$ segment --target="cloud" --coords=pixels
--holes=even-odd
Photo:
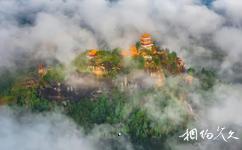
[[[195,105],[194,109],[197,116],[197,120],[188,125],[189,130],[195,128],[199,131],[207,129],[216,136],[218,135],[217,127],[223,127],[227,128],[223,132],[224,138],[228,137],[229,130],[234,132],[234,136],[239,138],[239,140],[231,139],[226,142],[221,138],[215,141],[213,140],[200,140],[193,143],[179,142],[178,136],[185,133],[185,129],[181,134],[175,134],[175,136],[168,138],[167,143],[172,149],[177,150],[195,150],[193,149],[204,150],[210,149],[217,150],[234,150],[241,149],[242,145],[241,139],[242,137],[242,129],[241,131],[242,121],[240,115],[242,112],[240,107],[242,102],[242,96],[241,92],[240,92],[242,88],[240,84],[234,85],[221,84],[217,84],[212,91],[207,91],[206,93],[200,92],[197,90],[190,94],[193,106]],[[199,133],[197,137],[200,137]]]
[[[228,78],[233,79],[239,78],[235,76],[237,76],[241,75],[241,72],[239,70],[240,67],[241,69],[241,64],[242,50],[241,52],[242,45],[240,41],[242,40],[242,30],[238,28],[229,27],[225,27],[215,33],[214,40],[215,44],[227,55],[223,58],[223,63],[222,61],[220,71],[224,79]]]
[[[33,114],[19,110],[15,110],[11,108],[5,107],[0,107],[0,126],[1,124],[0,133],[0,139],[1,143],[0,148],[2,150],[15,150],[16,148],[20,150],[37,150],[41,149],[46,150],[66,150],[70,149],[77,150],[93,150],[104,149],[108,150],[112,149],[113,144],[111,143],[111,139],[118,144],[117,149],[132,150],[132,146],[124,137],[119,137],[114,133],[109,133],[115,131],[111,125],[103,125],[95,127],[89,134],[85,134],[83,129],[76,125],[72,120],[58,112],[51,112],[43,114]]]
[[[38,150],[36,149],[53,150],[77,149],[90,150],[94,150],[96,149],[93,143],[86,138],[81,132],[80,128],[75,125],[71,120],[59,114],[47,114],[50,116],[38,115],[26,114],[20,116],[13,111],[8,108],[1,107],[1,111],[0,122],[1,120],[0,139],[1,143],[0,148],[2,150],[13,150],[17,148],[21,150]]]
[[[239,114],[241,114],[242,111],[241,111],[240,107],[242,103],[242,95],[240,91],[242,90],[242,88],[241,84],[233,85],[227,85],[221,84],[223,85],[217,85],[215,88],[215,89],[211,98],[215,101],[214,105],[210,106],[210,108],[208,108],[207,114],[211,114],[206,116],[206,118],[213,123],[219,125],[234,124],[238,126],[242,126],[242,120]]]
[[[234,25],[241,25],[242,21],[242,16],[240,12],[240,11],[242,7],[242,2],[238,0],[217,0],[213,3],[213,7],[214,7],[216,11],[222,12],[225,16],[226,17],[228,18],[228,21],[231,21],[235,23]]]
[[[111,3],[104,0],[87,0],[79,1],[73,0],[63,1],[59,0],[51,1],[47,0],[41,1],[32,0],[24,1],[10,0],[12,1],[0,1],[1,6],[0,10],[2,13],[0,18],[2,23],[0,24],[1,34],[1,41],[5,44],[1,44],[0,51],[3,61],[2,65],[11,63],[16,58],[16,54],[21,53],[27,53],[36,58],[55,58],[62,62],[67,63],[76,55],[73,51],[79,52],[89,48],[104,47],[115,48],[117,47],[128,48],[131,43],[135,42],[140,34],[144,32],[151,32],[164,46],[185,55],[186,59],[190,58],[189,52],[185,52],[183,49],[192,47],[195,49],[202,46],[204,43],[203,38],[208,34],[213,34],[220,26],[222,22],[222,17],[206,7],[194,1],[188,0],[177,1],[177,0],[168,1],[168,0],[163,1],[157,0],[153,1],[143,0],[136,0],[132,1],[124,0]]]

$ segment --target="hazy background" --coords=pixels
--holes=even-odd
[[[20,62],[36,58],[40,59],[55,58],[64,63],[68,64],[75,54],[90,48],[105,48],[110,49],[118,47],[123,48],[128,48],[131,43],[135,42],[142,33],[147,32],[151,33],[160,43],[161,47],[168,48],[177,52],[186,61],[188,66],[198,66],[215,68],[219,70],[222,77],[231,80],[241,81],[241,74],[239,70],[241,69],[241,45],[242,33],[241,28],[242,16],[240,12],[242,6],[242,2],[238,0],[221,0],[211,1],[189,0],[116,0],[114,1],[102,0],[11,0],[0,0],[0,63],[1,67],[12,66],[16,66],[16,62]]]
[[[241,116],[240,118],[242,103],[242,87],[241,83],[242,79],[242,12],[242,0],[217,0],[211,1],[189,0],[112,0],[114,1],[103,0],[0,0],[0,68],[12,70],[27,65],[32,61],[42,59],[48,63],[49,59],[56,59],[68,66],[75,55],[90,48],[111,49],[118,47],[126,49],[139,38],[140,34],[147,32],[151,33],[163,48],[168,48],[174,51],[185,60],[187,67],[203,68],[202,67],[215,69],[222,80],[230,82],[230,84],[218,84],[212,91],[208,91],[207,95],[207,99],[216,100],[217,104],[205,109],[201,104],[201,111],[197,125],[202,126],[212,126],[216,128],[219,125],[237,126],[236,130],[241,138],[240,130],[242,123]],[[7,150],[21,149],[26,150],[47,149],[57,150],[74,149],[100,149],[99,138],[92,139],[80,133],[75,124],[67,118],[63,116],[59,117],[62,121],[55,120],[56,116],[51,115],[37,116],[29,114],[27,121],[17,118],[15,112],[6,108],[1,108],[0,125],[0,149]],[[200,147],[200,149],[231,149],[237,150],[242,148],[241,143],[229,144],[225,145],[220,143],[203,143],[194,147],[191,145],[179,145],[171,139],[169,144],[174,145],[174,149],[194,149]],[[205,99],[199,91],[195,91],[191,95],[193,98],[193,103],[199,104]],[[120,141],[126,145],[130,145],[125,149],[132,149],[132,146],[126,141]],[[44,119],[40,122],[38,118]],[[93,133],[95,136],[99,134]]]

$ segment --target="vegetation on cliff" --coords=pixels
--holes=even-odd
[[[73,60],[72,66],[67,67],[60,64],[45,68],[43,76],[39,74],[31,65],[29,70],[21,73],[5,72],[0,76],[0,104],[7,104],[13,107],[18,106],[30,111],[38,113],[60,110],[65,114],[71,117],[76,123],[85,128],[87,133],[96,125],[109,124],[114,127],[115,133],[109,134],[116,134],[120,131],[132,141],[137,144],[154,146],[155,145],[162,147],[167,137],[177,134],[187,126],[194,116],[188,106],[189,97],[188,94],[192,88],[198,88],[201,90],[207,90],[213,87],[216,81],[215,73],[204,69],[199,70],[195,69],[185,69],[183,64],[175,52],[171,52],[167,49],[163,50],[157,47],[151,50],[145,49],[140,49],[139,42],[135,47],[140,50],[138,54],[127,58],[121,55],[121,49],[107,50],[97,50],[92,57],[88,57],[88,51],[82,53]],[[121,89],[119,84],[113,84],[117,77],[129,75],[137,70],[144,70],[145,74],[149,80],[153,80],[153,73],[163,73],[167,79],[165,86],[150,86],[147,88],[142,88],[136,87],[136,89],[127,86],[125,90]],[[77,78],[83,78],[86,83],[78,87],[74,87],[66,82],[73,74]],[[197,87],[188,88],[190,87],[182,77],[187,75],[199,80],[201,84]],[[89,80],[93,80],[95,85],[89,85]],[[145,77],[140,80],[147,80]],[[103,76],[95,76],[95,74]],[[125,80],[122,82],[130,82]]]

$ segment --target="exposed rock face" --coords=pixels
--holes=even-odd
[[[90,74],[73,73],[63,82],[62,83],[53,81],[44,87],[40,88],[38,88],[38,95],[41,97],[51,100],[71,100],[76,101],[81,100],[87,98],[91,98],[103,93],[103,92],[108,91],[114,87],[114,86],[111,80],[105,79],[99,79],[94,76]]]
[[[138,70],[126,75],[125,75],[117,77],[118,78],[114,80],[114,84],[124,91],[127,90],[131,92],[134,90],[147,89],[156,87],[160,87],[164,86],[165,82],[165,77],[163,71],[151,72],[153,73],[146,72],[142,70]]]

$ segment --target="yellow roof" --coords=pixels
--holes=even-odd
[[[135,45],[132,45],[130,48],[131,55],[134,56],[138,55],[138,51]]]
[[[91,56],[95,56],[97,52],[97,50],[96,49],[92,49],[88,51],[88,55]]]
[[[151,34],[147,33],[145,33],[140,37],[145,38],[150,38],[151,36]]]

